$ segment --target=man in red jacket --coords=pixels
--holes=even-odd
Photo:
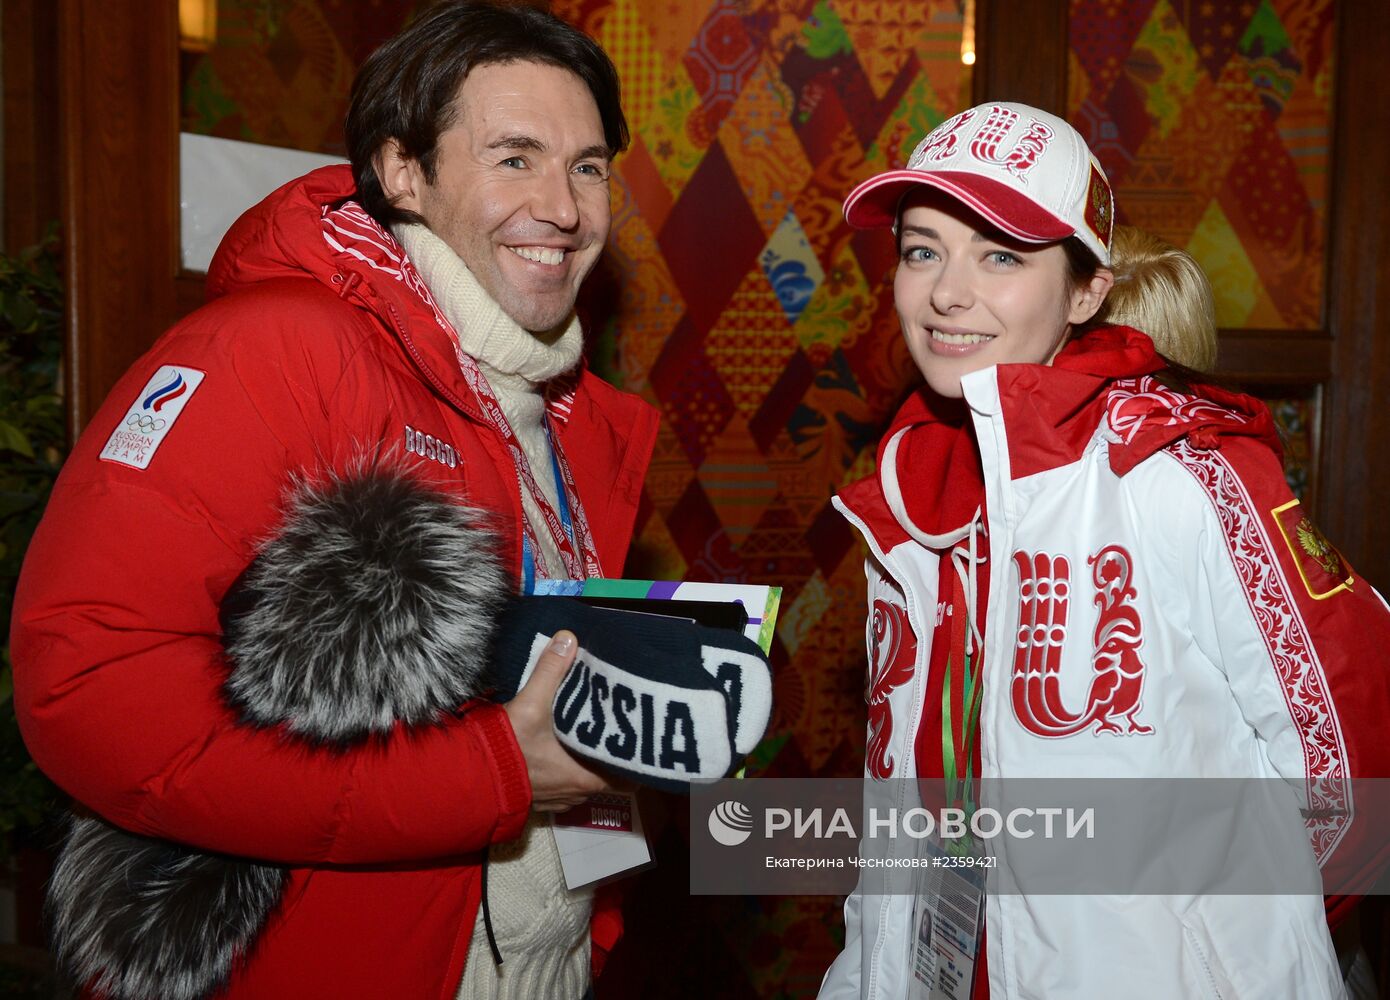
[[[90,989],[121,997],[438,997],[582,997],[589,985],[591,898],[564,888],[545,812],[576,804],[605,785],[555,741],[549,705],[576,643],[562,631],[518,697],[502,707],[479,700],[483,632],[502,594],[526,589],[538,577],[620,576],[656,428],[655,411],[585,369],[573,301],[609,233],[609,163],[628,141],[612,64],[592,40],[545,12],[470,2],[440,5],[375,53],[358,74],[346,129],[352,167],[326,167],[284,186],[242,217],[226,236],[208,273],[208,304],[168,331],[119,383],[75,446],[29,553],[14,613],[15,698],[25,739],[36,760],[85,810],[54,884],[58,947]],[[252,636],[234,646],[219,621],[252,561],[271,561]],[[183,849],[238,859],[208,911]],[[476,914],[489,870],[493,947]],[[371,519],[368,541],[326,541],[329,527],[358,530]],[[463,595],[441,612],[439,594]]]

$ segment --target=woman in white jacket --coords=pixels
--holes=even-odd
[[[881,442],[877,473],[842,490],[835,503],[868,542],[869,658],[865,808],[912,809],[945,778],[1268,778],[1287,782],[1290,822],[1306,826],[1309,865],[1334,882],[1378,872],[1386,862],[1385,838],[1356,807],[1350,778],[1390,775],[1385,741],[1372,738],[1390,706],[1390,613],[1309,520],[1283,480],[1278,438],[1266,407],[1252,399],[1195,381],[1193,371],[1170,364],[1142,332],[1098,321],[1116,279],[1111,260],[1114,205],[1108,181],[1080,135],[1060,118],[1027,106],[1000,103],[975,107],[944,122],[917,145],[906,167],[871,178],[849,194],[844,211],[853,226],[892,228],[900,253],[893,294],[907,347],[925,380]],[[866,871],[845,906],[846,944],[821,986],[822,998],[958,997],[995,998],[1219,997],[1302,1000],[1343,995],[1321,897],[1305,891],[1244,897],[1178,889],[1187,895],[986,895],[974,945],[959,954],[966,979],[948,988],[923,972],[923,884],[911,870]],[[1179,339],[1164,338],[1191,368],[1211,364],[1213,340],[1179,323]],[[1355,902],[1343,897],[1328,906],[1338,918]],[[1121,284],[1158,279],[1122,272]]]

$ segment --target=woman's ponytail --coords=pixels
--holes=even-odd
[[[1212,288],[1203,270],[1189,254],[1138,228],[1118,225],[1113,238],[1111,267],[1116,280],[1095,321],[1130,326],[1149,334],[1159,354],[1182,367],[1197,372],[1210,372],[1217,364],[1217,339]]]

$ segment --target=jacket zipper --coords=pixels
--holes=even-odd
[[[888,558],[861,518],[836,496],[834,503],[860,533],[877,561],[901,589],[908,604],[909,622],[914,619],[913,611],[918,605],[913,589],[906,584],[900,572],[893,572]],[[930,663],[929,649],[925,654],[926,664],[922,664],[924,646],[929,645],[918,640],[918,662],[914,663],[913,689],[914,693],[912,719],[907,731],[911,736],[906,740],[903,760],[904,770],[907,759],[907,752],[911,752],[915,761],[915,733],[920,724],[925,700],[925,679],[921,667]],[[875,997],[885,935],[882,929],[894,894],[885,893],[882,898],[876,937],[869,965],[866,997]],[[907,788],[907,779],[899,776],[900,788]],[[905,804],[900,793],[899,807]]]
[[[480,423],[481,414],[468,407],[452,390],[448,388],[423,359],[409,336],[394,304],[388,301],[382,301],[391,317],[397,335],[416,366],[438,393],[463,414]]]
[[[442,381],[424,360],[409,336],[394,304],[383,300],[383,304],[388,312],[397,335],[416,367],[436,392],[464,416],[474,422],[486,425],[480,413],[470,408],[449,388]],[[519,474],[513,469],[513,489],[511,493],[513,504],[513,513],[519,527],[526,516],[521,500],[521,486]],[[496,436],[497,431],[488,424],[489,431]],[[521,555],[518,550],[516,564],[520,565]]]
[[[1202,969],[1206,976],[1211,995],[1216,1000],[1224,1000],[1223,996],[1207,958],[1205,951],[1197,940],[1195,935],[1190,928],[1184,926],[1183,931],[1186,938]]]

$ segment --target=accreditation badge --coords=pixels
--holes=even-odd
[[[951,841],[949,850],[936,835],[923,840],[923,865],[916,870],[911,941],[911,971],[910,1000],[970,1000],[983,932],[986,867],[991,860],[983,855],[977,842],[972,850],[962,850],[962,841]]]

